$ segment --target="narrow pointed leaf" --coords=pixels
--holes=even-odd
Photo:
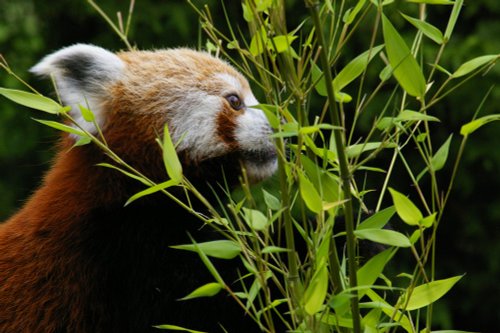
[[[394,207],[392,206],[391,206],[380,211],[371,216],[366,219],[361,223],[359,225],[356,230],[371,229],[380,229],[384,227],[389,221],[396,211]]]
[[[257,210],[245,208],[243,208],[243,211],[245,216],[245,220],[249,227],[257,231],[261,231],[265,230],[269,223],[269,221],[267,217],[261,212]]]
[[[24,91],[4,88],[0,88],[0,94],[14,102],[21,105],[38,110],[53,114],[59,114],[62,108],[63,108],[60,104],[53,100],[44,96]]]
[[[233,241],[227,240],[217,240],[215,241],[210,241],[201,243],[197,243],[196,246],[193,244],[186,244],[180,245],[170,246],[171,248],[190,251],[197,252],[197,248],[208,256],[217,258],[222,259],[232,259],[238,256],[241,251],[241,248],[239,244]]]
[[[333,80],[333,85],[336,92],[340,91],[346,86],[353,81],[363,73],[367,67],[370,61],[383,49],[384,45],[380,45],[364,52],[355,58],[344,67],[337,75]]]
[[[175,325],[163,324],[165,325],[160,325],[152,326],[158,329],[168,330],[173,331],[181,331],[191,333],[206,333],[208,332],[193,330],[185,328]]]
[[[304,201],[306,205],[312,212],[317,213],[321,212],[323,208],[322,199],[318,192],[310,180],[304,175],[301,172],[299,175],[299,189],[301,196]]]
[[[427,306],[433,303],[439,299],[447,293],[463,276],[457,276],[451,278],[440,280],[436,280],[429,283],[418,286],[414,288],[407,303],[406,310],[414,310],[422,308]]]
[[[396,211],[401,219],[406,223],[410,225],[418,225],[423,216],[419,209],[411,202],[412,201],[402,194],[391,188],[389,188],[394,204]]]
[[[210,297],[214,296],[220,292],[220,291],[223,287],[222,285],[216,282],[212,282],[204,285],[196,289],[192,292],[186,296],[180,299],[181,300],[186,300],[203,297]]]
[[[425,94],[426,86],[425,79],[421,70],[417,62],[403,39],[385,15],[382,17],[383,27],[383,33],[387,55],[391,66],[393,70],[393,74],[402,87],[410,96],[421,97]]]
[[[484,65],[497,60],[500,56],[500,55],[485,55],[470,60],[464,63],[452,74],[452,78],[456,78],[464,76],[470,73]]]
[[[304,294],[304,308],[308,314],[313,315],[320,311],[324,303],[328,289],[328,272],[326,264],[322,264],[318,269],[313,276]]]
[[[73,127],[54,121],[42,120],[38,119],[34,119],[35,121],[45,125],[61,131],[77,135],[81,137],[87,137],[87,135],[83,131]]]
[[[182,167],[180,162],[170,135],[169,130],[167,125],[165,125],[164,130],[163,145],[162,143],[163,153],[163,159],[164,163],[167,173],[173,182],[179,184],[182,180]]]
[[[437,28],[431,24],[427,22],[417,19],[411,17],[401,13],[402,16],[419,30],[426,36],[435,42],[440,45],[444,43],[444,38],[442,32]]]
[[[145,196],[153,194],[178,184],[179,183],[173,180],[169,180],[162,183],[158,184],[157,184],[137,193],[130,197],[125,204],[125,206],[129,205],[131,203],[136,200]]]
[[[461,135],[466,136],[473,133],[475,131],[484,125],[490,122],[500,120],[500,114],[494,114],[492,115],[488,115],[474,120],[462,126],[460,132]]]
[[[411,244],[408,238],[404,235],[398,232],[392,230],[380,229],[364,229],[360,230],[355,230],[354,233],[358,238],[363,239],[369,240],[374,242],[391,246],[402,247],[410,247]]]

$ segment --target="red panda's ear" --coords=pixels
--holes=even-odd
[[[72,46],[64,48],[47,56],[31,69],[31,73],[46,77],[52,77],[55,81],[58,92],[64,104],[72,107],[71,116],[83,127],[92,132],[96,132],[93,124],[85,121],[81,115],[79,105],[89,108],[95,114],[98,125],[103,125],[105,118],[104,110],[102,110],[103,99],[105,99],[108,86],[121,78],[123,71],[125,65],[117,55],[97,46],[81,44],[77,44]]]

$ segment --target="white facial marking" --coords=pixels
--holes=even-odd
[[[125,65],[118,56],[102,48],[93,45],[77,44],[62,49],[47,56],[30,70],[35,74],[48,77],[53,76],[56,82],[57,88],[62,98],[65,105],[71,106],[70,114],[81,127],[94,134],[97,132],[94,124],[84,120],[78,105],[88,108],[95,114],[96,123],[100,126],[104,125],[105,117],[102,105],[106,92],[105,86],[121,78]]]

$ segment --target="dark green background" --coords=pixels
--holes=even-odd
[[[443,330],[451,328],[473,331],[496,332],[500,318],[500,194],[500,124],[493,123],[483,128],[472,136],[462,163],[455,188],[438,235],[438,278],[463,274],[467,276],[439,303],[435,318]],[[125,47],[103,20],[85,1],[63,0],[49,2],[30,0],[0,0],[0,52],[18,74],[43,92],[49,93],[49,85],[34,80],[27,70],[44,55],[59,48],[79,42],[93,43],[115,51]],[[36,123],[29,118],[41,116],[0,98],[0,220],[4,220],[16,210],[39,183],[43,173],[49,166],[57,133]],[[179,46],[198,47],[200,35],[197,16],[183,0],[160,1],[137,0],[130,39],[140,48],[146,49]],[[475,0],[466,2],[452,41],[443,57],[442,65],[447,68],[455,68],[464,61],[480,55],[500,53],[500,0]],[[445,139],[451,131],[458,139],[460,126],[468,121],[485,93],[500,78],[500,70],[498,65],[486,77],[477,79],[461,88],[438,109],[436,115],[442,120],[441,135]],[[301,1],[287,1],[290,28],[302,20],[306,12]],[[500,87],[495,87],[482,114],[500,113]],[[128,12],[128,1],[106,0],[99,3],[111,15],[117,11]],[[449,8],[441,8],[430,10],[430,21],[441,28],[445,25]],[[243,25],[239,1],[226,1],[230,18]],[[219,0],[201,2],[210,4],[216,22],[224,22]],[[19,84],[5,73],[0,71],[0,87],[20,88]],[[411,5],[395,1],[405,12]],[[354,54],[366,48],[360,40],[360,50],[352,50]],[[456,141],[450,153],[456,154]],[[394,23],[403,27],[403,19]]]

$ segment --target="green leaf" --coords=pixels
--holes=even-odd
[[[152,186],[146,189],[135,194],[128,199],[124,206],[128,205],[134,201],[145,196],[150,195],[168,188],[173,186],[178,185],[178,182],[171,179],[169,180]]]
[[[451,78],[456,78],[464,76],[484,65],[497,60],[500,56],[500,55],[485,55],[470,60],[466,62],[459,66],[459,68],[452,74]]]
[[[208,256],[221,259],[232,259],[238,256],[241,252],[241,248],[239,244],[233,241],[229,240],[215,240],[201,243],[197,243],[196,246],[193,244],[187,244],[171,246],[170,247],[175,249],[191,251],[194,252],[201,251]]]
[[[165,325],[160,325],[152,326],[158,329],[168,330],[175,331],[182,331],[190,333],[208,333],[206,332],[193,330],[185,328],[179,326],[173,325],[163,324]]]
[[[395,119],[398,121],[429,121],[440,122],[440,120],[436,117],[430,116],[424,113],[410,110],[404,110],[400,112],[400,113]]]
[[[0,94],[14,102],[21,105],[38,110],[46,112],[52,114],[59,114],[63,108],[60,104],[53,100],[44,96],[24,91],[12,89],[0,88]]]
[[[275,211],[279,210],[281,208],[281,204],[280,200],[268,192],[264,189],[262,189],[264,200],[268,208]]]
[[[383,49],[384,45],[380,45],[374,47],[371,49],[364,52],[355,58],[344,67],[336,76],[333,80],[333,84],[334,88],[337,93],[362,74],[365,70],[370,61]]]
[[[381,147],[386,148],[393,148],[397,146],[397,145],[393,143],[375,142],[367,142],[369,143],[358,144],[352,145],[346,148],[346,153],[349,158],[357,157],[363,153],[368,151],[375,150]]]
[[[359,0],[354,8],[350,9],[348,9],[345,13],[343,18],[343,22],[347,24],[351,24],[354,20],[358,14],[359,12],[363,7],[366,1],[367,0]]]
[[[186,300],[203,297],[210,297],[214,296],[220,292],[220,291],[223,287],[222,285],[216,282],[212,282],[204,285],[196,289],[192,292],[186,296],[178,300]]]
[[[450,135],[443,145],[442,145],[431,159],[430,164],[431,162],[432,170],[435,172],[441,170],[444,166],[448,157],[449,151],[450,146],[452,138],[452,135]],[[417,177],[417,181],[421,179],[422,177],[429,169],[427,166]]]
[[[81,105],[79,105],[79,108],[83,118],[84,118],[85,121],[89,122],[93,122],[95,121],[95,117],[92,111],[89,109]]]
[[[374,214],[366,219],[361,223],[359,225],[356,229],[358,230],[369,229],[380,229],[384,227],[389,221],[396,211],[393,205],[380,211]]]
[[[136,180],[147,186],[151,186],[151,183],[145,179],[141,177],[135,175],[116,166],[112,165],[108,163],[100,163],[95,166],[97,166],[110,168],[118,171],[126,175],[127,176]]]
[[[434,213],[424,218],[420,221],[420,223],[423,227],[427,228],[431,227],[434,223],[436,219],[437,213]]]
[[[422,308],[427,306],[433,303],[439,299],[447,293],[463,276],[457,276],[451,278],[440,280],[433,281],[426,284],[421,285],[414,288],[407,303],[406,310],[414,310]]]
[[[434,5],[450,5],[454,4],[454,1],[448,0],[407,0],[408,2],[417,3],[424,3]]]
[[[269,253],[279,253],[288,252],[292,251],[290,249],[274,246],[267,246],[263,248],[261,252],[262,254]]]
[[[417,19],[413,18],[402,13],[401,14],[402,16],[419,30],[426,36],[435,42],[440,45],[444,43],[444,38],[442,32],[437,28],[431,24],[427,22]]]
[[[269,221],[267,217],[261,212],[257,210],[245,208],[242,208],[245,216],[245,220],[249,227],[257,231],[262,231],[266,229],[269,223]]]
[[[326,97],[327,95],[326,83],[322,70],[314,63],[312,63],[311,73],[313,82],[317,82],[315,85],[315,89],[318,94],[323,97]]]
[[[378,278],[383,271],[387,263],[396,252],[392,249],[386,249],[368,260],[357,272],[358,284],[360,286],[372,286]]]
[[[447,25],[444,36],[445,40],[449,40],[452,34],[454,27],[455,26],[459,16],[464,0],[455,0],[453,3],[452,14],[451,12],[450,18]]]
[[[88,137],[86,133],[81,130],[55,121],[42,120],[33,118],[35,121],[40,123],[58,130],[77,135],[81,137]]]
[[[425,93],[426,87],[425,79],[421,70],[417,62],[404,41],[392,24],[384,14],[382,18],[383,26],[383,33],[387,55],[388,55],[390,65],[393,69],[393,74],[401,86],[409,95],[417,97],[423,97]]]
[[[269,46],[270,48],[278,53],[280,53],[288,51],[291,47],[291,43],[296,39],[297,39],[297,36],[285,35],[281,35],[279,36],[273,37],[271,46],[270,44]]]
[[[306,205],[312,212],[317,213],[321,212],[323,209],[322,201],[321,197],[316,189],[312,183],[303,173],[299,173],[299,189],[301,196],[304,201]]]
[[[396,210],[399,216],[403,221],[409,225],[418,225],[423,216],[419,209],[411,202],[412,201],[402,194],[391,188],[389,188]]]
[[[304,294],[304,308],[308,314],[313,315],[320,311],[322,307],[326,297],[328,289],[328,272],[326,263],[323,263],[316,271],[311,280]]]
[[[162,147],[163,149],[163,159],[164,163],[167,173],[171,179],[175,184],[179,184],[182,180],[182,166],[180,162],[170,135],[169,130],[167,124],[164,127],[164,134]]]
[[[485,116],[482,117],[474,120],[466,124],[461,127],[460,134],[464,136],[467,136],[471,134],[484,125],[490,122],[500,120],[500,114],[494,114]]]
[[[450,146],[452,138],[452,135],[450,135],[443,145],[439,148],[435,155],[432,157],[431,162],[434,171],[436,171],[441,170],[444,166],[448,157],[449,151]]]
[[[391,246],[402,247],[410,247],[411,244],[408,238],[404,235],[398,232],[392,230],[380,229],[364,229],[360,230],[355,230],[354,233],[358,238],[363,239],[369,240],[374,242]]]

